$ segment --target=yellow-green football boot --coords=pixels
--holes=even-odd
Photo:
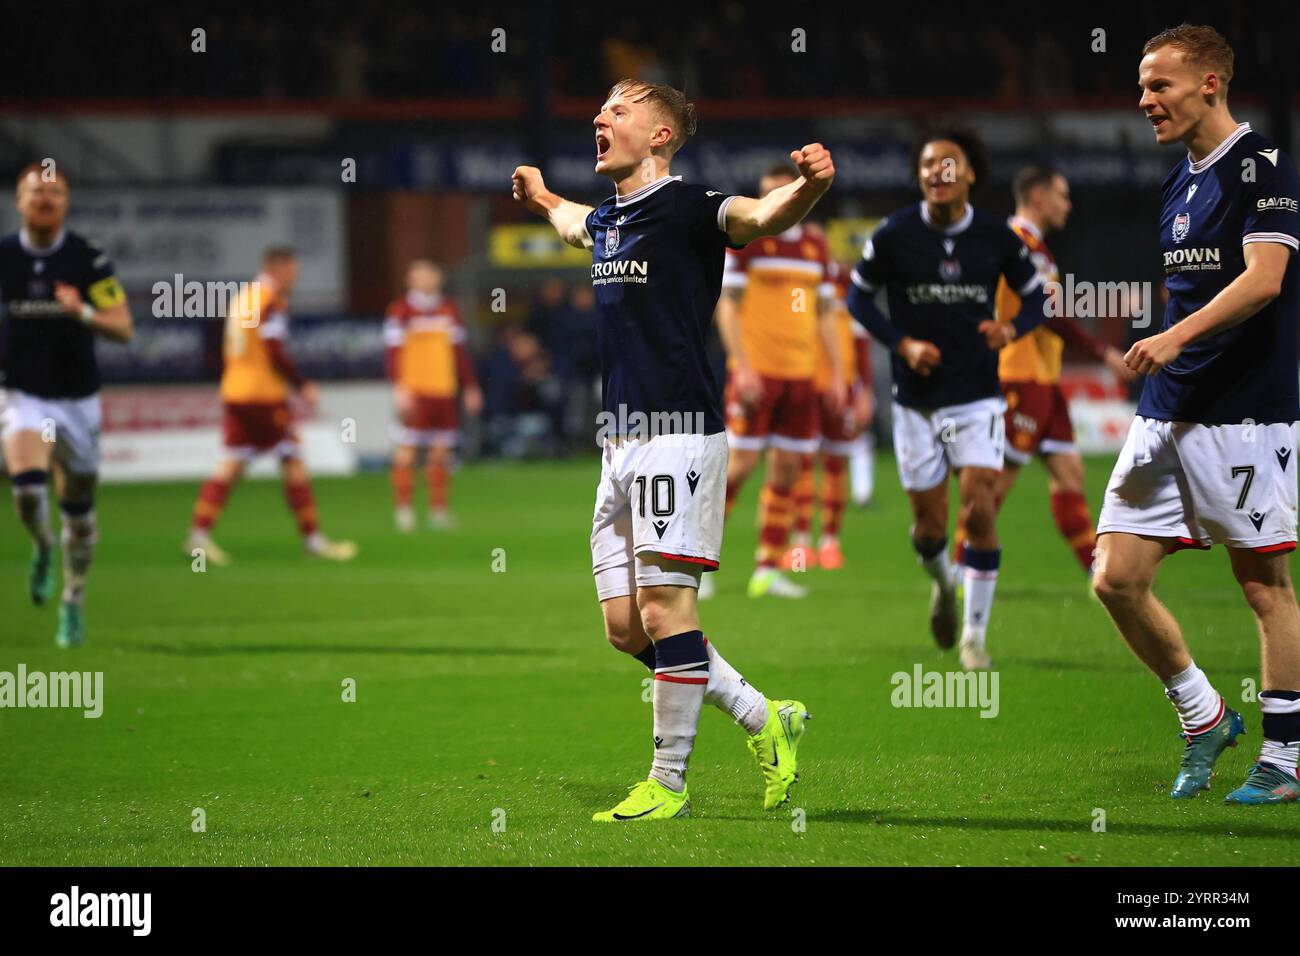
[[[592,819],[596,822],[618,822],[667,819],[677,817],[686,817],[690,815],[690,804],[687,790],[677,793],[665,787],[656,780],[648,779],[634,785],[625,799],[610,810],[594,814]]]
[[[806,729],[806,722],[811,717],[802,701],[788,700],[767,700],[768,718],[762,730],[748,738],[748,746],[758,763],[765,779],[764,810],[773,810],[788,801],[790,789],[797,780],[797,752],[799,743]]]

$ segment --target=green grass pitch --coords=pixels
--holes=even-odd
[[[1158,585],[1215,684],[1246,717],[1248,736],[1222,759],[1213,791],[1180,804],[1165,796],[1182,751],[1174,716],[1160,689],[1115,636],[1050,522],[1041,468],[1026,471],[1003,516],[1004,562],[989,642],[1000,677],[1000,714],[983,720],[975,710],[893,708],[891,674],[959,666],[932,646],[927,627],[928,586],[907,545],[905,504],[889,457],[879,461],[876,504],[847,514],[844,571],[806,574],[815,596],[803,602],[750,602],[743,593],[754,542],[755,483],[747,488],[728,529],[718,599],[704,607],[704,631],[735,666],[770,696],[800,696],[814,713],[791,806],[765,815],[760,780],[740,729],[706,707],[690,774],[694,817],[662,824],[614,826],[589,822],[646,772],[650,755],[651,707],[642,700],[643,667],[605,644],[589,572],[588,533],[598,460],[550,464],[479,464],[459,471],[454,492],[460,530],[400,537],[392,530],[387,478],[378,474],[316,483],[326,531],[359,541],[360,559],[342,567],[303,558],[276,482],[250,482],[236,492],[216,535],[236,564],[196,574],[180,548],[196,484],[105,487],[98,498],[103,538],[89,588],[89,645],[70,653],[54,647],[55,610],[31,608],[24,593],[28,543],[6,501],[0,512],[0,670],[102,670],[106,710],[98,721],[69,710],[0,710],[0,863],[53,865],[550,864],[1232,865],[1300,863],[1297,807],[1227,808],[1221,796],[1242,778],[1259,747],[1257,704],[1241,704],[1243,680],[1259,678],[1257,638],[1222,551],[1171,557]],[[1098,503],[1111,460],[1089,462],[1090,501]],[[344,679],[356,680],[356,702],[342,701]],[[203,809],[207,832],[192,831],[193,809]]]

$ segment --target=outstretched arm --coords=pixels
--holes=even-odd
[[[835,172],[830,152],[819,143],[813,143],[789,154],[801,174],[800,178],[791,183],[773,190],[761,199],[738,196],[731,201],[726,212],[726,233],[734,244],[742,245],[762,236],[780,234],[802,220],[831,185]]]
[[[535,167],[521,166],[514,171],[512,179],[512,193],[515,200],[522,203],[533,213],[547,219],[566,243],[579,248],[591,249],[593,242],[585,226],[587,216],[592,212],[592,207],[566,200],[546,189],[540,170]]]

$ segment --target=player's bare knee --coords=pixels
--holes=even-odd
[[[641,624],[646,634],[653,639],[657,639],[668,636],[668,624],[670,617],[670,610],[662,600],[652,596],[638,598],[638,606]]]
[[[1245,599],[1257,618],[1264,618],[1270,616],[1279,608],[1288,605],[1294,605],[1296,600],[1288,569],[1283,561],[1270,563],[1254,570],[1254,574],[1246,575],[1238,572],[1237,576]]]
[[[1264,555],[1247,551],[1234,551],[1231,555],[1234,575],[1248,604],[1257,617],[1266,617],[1282,604],[1296,602],[1289,569],[1289,555],[1277,554]]]
[[[962,511],[962,521],[971,539],[980,539],[992,534],[995,530],[996,512],[992,496],[980,496],[964,504]]]
[[[606,619],[605,632],[607,640],[618,651],[629,654],[637,653],[644,647],[645,639],[639,628],[634,629],[626,622],[617,622]]]
[[[1150,589],[1150,579],[1127,571],[1120,565],[1100,562],[1094,571],[1092,582],[1092,589],[1097,598],[1107,607],[1135,604],[1144,598]]]

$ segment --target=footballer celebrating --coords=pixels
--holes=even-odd
[[[441,268],[431,260],[419,259],[408,265],[406,295],[389,305],[384,324],[388,377],[394,382],[395,402],[400,424],[395,434],[397,446],[392,463],[391,476],[395,505],[395,525],[400,532],[412,532],[416,526],[413,499],[414,471],[420,450],[425,448],[429,499],[428,522],[431,528],[450,528],[452,520],[448,507],[451,457],[459,436],[458,394],[462,389],[467,412],[474,417],[481,413],[483,400],[466,343],[466,334],[456,303],[442,292],[444,278]]]
[[[931,631],[940,648],[950,648],[956,640],[956,578],[947,551],[949,469],[960,469],[960,522],[966,529],[964,611],[960,650],[962,665],[970,670],[990,667],[985,640],[1001,556],[996,530],[995,487],[1003,465],[1005,408],[998,376],[998,349],[1035,328],[1045,317],[1042,280],[1020,239],[1001,218],[975,210],[969,203],[970,190],[984,176],[983,147],[972,133],[953,129],[922,138],[916,165],[923,201],[889,216],[866,242],[862,258],[852,272],[848,306],[854,317],[890,350],[894,388],[893,433],[899,474],[913,511],[912,544],[925,571],[932,578]],[[997,284],[1002,277],[1022,298],[1021,311],[1011,323],[997,323],[993,310]],[[887,293],[889,317],[877,309],[872,297],[882,287]]]
[[[650,774],[612,809],[593,816],[598,821],[666,819],[689,814],[686,774],[703,702],[709,700],[743,726],[765,779],[765,809],[783,804],[796,777],[797,746],[808,714],[799,700],[768,701],[718,654],[701,630],[696,596],[702,572],[719,567],[729,455],[720,392],[706,352],[706,336],[720,290],[725,249],[794,228],[828,189],[835,175],[830,153],[817,143],[790,154],[799,178],[756,199],[711,190],[669,174],[672,157],[696,131],[695,108],[678,89],[647,82],[624,79],[613,86],[595,119],[596,172],[613,180],[616,194],[594,208],[565,200],[547,190],[539,169],[519,166],[513,174],[513,198],[549,221],[568,244],[590,249],[605,418],[628,423],[644,420],[683,424],[681,431],[648,435],[627,427],[605,438],[591,534],[593,573],[609,642],[654,670],[653,756]]]
[[[320,532],[314,495],[293,424],[288,392],[294,388],[313,409],[318,401],[317,387],[302,375],[286,350],[289,327],[288,305],[298,273],[298,258],[293,248],[272,245],[262,253],[262,270],[226,316],[223,350],[224,367],[220,387],[223,409],[223,435],[224,455],[214,474],[201,486],[193,511],[192,524],[183,547],[188,553],[201,548],[215,565],[229,565],[231,557],[214,542],[210,534],[232,491],[243,476],[247,463],[260,453],[273,453],[279,458],[285,500],[294,515],[307,555],[335,561],[350,561],[357,552],[354,542],[330,540]]]
[[[1170,797],[1191,798],[1209,787],[1215,761],[1243,730],[1244,723],[1197,666],[1173,616],[1152,591],[1163,557],[1179,549],[1226,545],[1234,575],[1255,617],[1261,642],[1262,749],[1244,784],[1226,795],[1228,803],[1269,804],[1300,799],[1296,769],[1300,735],[1300,615],[1288,569],[1297,534],[1296,422],[1300,415],[1297,358],[1298,271],[1294,254],[1300,246],[1300,178],[1292,161],[1267,139],[1232,118],[1226,102],[1235,59],[1230,45],[1211,27],[1182,24],[1148,40],[1139,65],[1140,103],[1160,144],[1181,144],[1188,152],[1164,180],[1159,235],[1169,296],[1160,332],[1136,343],[1125,357],[1130,368],[1147,377],[1134,422],[1112,473],[1100,514],[1094,589],[1134,654],[1161,680],[1179,718],[1186,744]]]
[[[84,603],[86,582],[98,537],[94,499],[100,456],[101,405],[94,342],[96,335],[124,344],[133,336],[132,318],[121,286],[103,247],[64,227],[69,201],[68,180],[49,162],[24,168],[17,180],[17,207],[23,224],[18,233],[0,240],[0,301],[3,305],[3,324],[0,328],[0,367],[7,392],[0,428],[18,516],[34,542],[28,591],[35,605],[43,605],[52,597],[54,536],[51,529],[48,484],[52,468],[62,522],[61,535],[63,579],[56,644],[67,649],[85,641]]]

